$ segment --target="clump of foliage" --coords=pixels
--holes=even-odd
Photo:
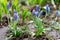
[[[10,31],[11,31],[11,35],[14,37],[19,37],[21,33],[20,28],[18,28],[16,27],[17,23],[17,21],[15,21],[9,25]]]
[[[11,6],[13,11],[15,9],[16,9],[18,13],[20,10],[20,3],[19,5],[18,0],[12,0],[12,6]]]
[[[56,5],[57,2],[59,5],[60,1],[60,0],[54,0]]]
[[[45,31],[44,30],[43,25],[41,19],[37,18],[35,20],[34,18],[35,27],[36,31],[35,29],[35,35],[36,37],[43,34],[41,33]]]
[[[30,18],[31,13],[27,10],[29,9],[23,7],[22,10],[21,14],[22,18],[22,23],[24,23],[24,22],[27,16],[28,19],[29,18]]]
[[[2,19],[2,12],[1,3],[0,6],[0,22]]]
[[[2,7],[5,14],[8,15],[8,11],[6,6],[7,4],[7,0],[0,0],[1,4]]]
[[[37,4],[41,5],[44,0],[29,0],[28,2],[30,5]]]

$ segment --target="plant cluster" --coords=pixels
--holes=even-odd
[[[17,27],[18,21],[20,21],[22,19],[22,23],[24,23],[26,19],[28,19],[27,21],[30,21],[31,17],[33,20],[32,20],[33,21],[34,27],[35,28],[34,34],[35,34],[35,37],[38,37],[38,36],[42,35],[43,32],[44,32],[44,28],[41,19],[39,17],[45,15],[46,17],[49,16],[50,13],[50,7],[48,3],[45,7],[43,7],[41,6],[43,2],[46,2],[44,0],[23,0],[26,1],[26,4],[29,6],[31,5],[31,6],[33,5],[33,6],[36,5],[35,8],[32,10],[32,12],[29,11],[28,8],[25,8],[25,6],[23,6],[18,3],[19,1],[18,0],[12,0],[12,1],[10,0],[9,2],[7,0],[0,0],[0,22],[2,20],[2,15],[4,13],[6,14],[7,18],[10,18],[8,19],[9,24],[8,25],[9,25],[9,28],[10,30],[9,31],[10,31],[10,37],[12,35],[12,37],[19,37],[22,33],[26,33],[29,34],[30,31],[29,30],[27,26],[25,26],[24,25],[22,27],[19,25],[19,27]],[[58,10],[56,10],[56,17],[58,17],[60,15],[60,5]],[[54,0],[51,0],[52,4],[54,5],[55,8],[55,3],[54,3]],[[11,19],[12,20],[12,22],[9,22],[9,19]],[[11,19],[11,17],[13,18]],[[31,16],[32,15],[32,17]],[[56,1],[56,0],[55,1]],[[11,2],[10,1],[11,1]],[[10,16],[10,17],[9,16]],[[34,16],[34,17],[33,17]],[[36,16],[36,17],[35,17]]]

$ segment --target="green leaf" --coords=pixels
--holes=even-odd
[[[3,9],[3,13],[4,11],[6,15],[8,15],[8,11],[6,7],[7,3],[7,0],[0,0],[1,4],[1,7],[3,7],[2,11]]]
[[[23,23],[25,19],[26,19],[28,11],[29,10],[23,7],[21,15],[22,17],[22,21]]]
[[[60,4],[59,6],[59,11],[60,9]]]
[[[16,29],[17,21],[12,22],[14,23],[10,23],[9,27],[10,27],[11,30],[15,30]]]
[[[37,4],[41,5],[44,0],[36,0],[36,4]]]
[[[44,30],[42,22],[39,18],[35,18],[34,20],[35,26],[37,26],[35,31],[35,35],[36,37],[40,35],[41,35]]]
[[[0,22],[2,19],[2,9],[0,7]]]
[[[14,29],[16,30],[12,31],[12,35],[15,37],[19,37],[21,33],[22,32],[18,29]]]
[[[7,0],[0,0],[3,5],[4,3],[4,7],[7,3]]]
[[[18,4],[18,0],[12,0],[12,5],[16,6]]]
[[[28,0],[25,2],[29,5],[33,5],[37,4],[41,5],[44,0]]]
[[[31,12],[28,11],[27,14],[28,20],[32,19],[31,18]]]
[[[54,0],[51,0],[51,2],[54,8],[56,8],[56,6]]]
[[[0,22],[2,19],[2,7],[0,2]]]

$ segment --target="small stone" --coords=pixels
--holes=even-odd
[[[60,39],[56,39],[59,40],[60,40]]]
[[[28,38],[24,38],[23,40],[28,40]]]

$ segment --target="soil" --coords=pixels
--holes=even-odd
[[[41,35],[35,38],[31,38],[31,36],[27,35],[23,35],[20,37],[13,37],[9,40],[49,40],[45,35]]]
[[[59,39],[60,40],[60,36],[59,32],[55,29],[52,30],[48,32],[46,32],[48,37],[49,35],[52,39],[53,40],[58,40]]]
[[[2,28],[2,24],[0,20],[0,28]]]
[[[3,18],[2,16],[2,26],[8,26],[8,19],[5,15]]]
[[[43,36],[40,36],[33,40],[49,40],[46,36],[42,35]]]
[[[0,28],[0,40],[6,40],[6,32],[10,29],[7,27],[2,27],[4,28]]]
[[[27,23],[20,23],[20,22],[16,25],[21,26],[22,26],[26,24]]]
[[[29,35],[24,33],[22,34],[18,37],[13,37],[8,40],[22,40],[26,38],[28,38]]]
[[[4,26],[8,26],[8,19],[5,15],[3,18],[2,16],[2,21],[0,21],[0,28],[2,28]]]

